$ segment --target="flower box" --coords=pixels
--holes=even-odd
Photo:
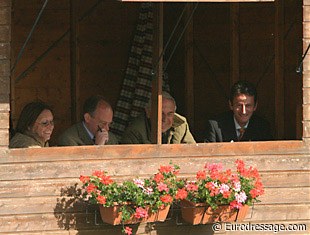
[[[242,221],[247,214],[249,206],[245,205],[240,209],[233,209],[228,205],[220,205],[217,209],[213,209],[205,203],[194,203],[187,200],[180,201],[181,211],[182,216],[183,220],[194,225],[201,224],[213,223],[218,222],[229,222]]]
[[[104,207],[101,205],[99,205],[100,213],[102,221],[109,224],[113,225],[126,224],[136,224],[142,222],[161,222],[165,221],[169,212],[170,206],[170,205],[164,207],[153,213],[149,211],[148,216],[147,218],[143,218],[139,219],[135,218],[133,214],[131,215],[130,219],[122,222],[122,213],[120,210],[121,206],[120,205],[116,205],[109,207]]]
[[[121,207],[121,205],[117,205],[116,203],[116,205],[109,207],[105,207],[101,205],[99,205],[100,213],[102,221],[109,224],[113,225],[126,224],[136,224],[141,222],[142,220],[143,219],[138,219],[134,217],[133,213],[128,220],[124,221],[122,221],[122,212],[120,211]]]
[[[164,207],[159,209],[158,211],[153,213],[149,213],[149,215],[147,219],[147,222],[164,222],[166,219],[170,209],[170,205],[168,205]]]
[[[81,175],[80,180],[83,184],[81,196],[91,203],[99,205],[103,222],[114,225],[123,224],[123,233],[132,234],[132,230],[129,226],[124,227],[125,224],[132,224],[142,222],[148,222],[165,221],[172,203],[176,201],[180,202],[182,215],[184,220],[192,224],[202,224],[218,222],[223,222],[242,221],[246,215],[248,210],[248,205],[253,205],[254,202],[258,202],[258,197],[264,193],[263,187],[260,176],[257,169],[253,167],[246,168],[243,160],[236,160],[236,171],[230,169],[222,170],[222,164],[211,164],[207,163],[203,169],[198,171],[195,180],[191,179],[180,179],[177,177],[179,172],[179,167],[175,165],[160,166],[157,173],[148,178],[142,179],[138,178],[121,182],[114,182],[111,177],[104,171],[95,171],[89,176]]]
[[[111,177],[104,171],[95,171],[89,176],[81,175],[80,180],[83,184],[81,196],[90,203],[99,205],[100,212],[103,222],[113,225],[124,224],[133,224],[143,222],[148,222],[165,221],[172,203],[173,203],[177,188],[176,181],[179,167],[175,165],[173,166],[170,165],[166,166],[160,166],[157,173],[150,177],[145,179],[141,179],[137,178],[132,180],[128,180],[121,182],[114,182]],[[129,226],[123,227],[123,232],[130,235],[132,230]]]

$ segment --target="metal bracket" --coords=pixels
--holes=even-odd
[[[307,48],[303,56],[302,57],[302,58],[299,65],[296,69],[297,74],[298,73],[302,73],[303,69],[303,61],[305,58],[307,54],[310,47],[310,43],[309,43]]]

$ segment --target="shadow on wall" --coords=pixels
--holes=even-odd
[[[63,230],[74,230],[78,231],[78,235],[90,234],[94,235],[103,233],[109,235],[122,235],[122,226],[113,226],[102,222],[100,215],[98,206],[90,204],[86,202],[82,199],[81,194],[82,190],[79,188],[77,183],[71,186],[67,187],[61,189],[61,194],[57,201],[56,205],[54,209],[54,216],[56,217],[59,228]],[[136,234],[137,226],[131,226],[133,229],[133,234]]]

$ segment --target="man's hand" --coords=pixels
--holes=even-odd
[[[102,129],[98,127],[98,131],[96,132],[95,139],[95,144],[98,145],[104,145],[108,142],[109,136],[108,130],[107,132],[105,129]]]

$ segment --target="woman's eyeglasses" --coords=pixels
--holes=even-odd
[[[45,120],[47,121],[37,122],[37,123],[44,127],[48,127],[49,125],[54,126],[54,122],[52,119],[51,121]]]

